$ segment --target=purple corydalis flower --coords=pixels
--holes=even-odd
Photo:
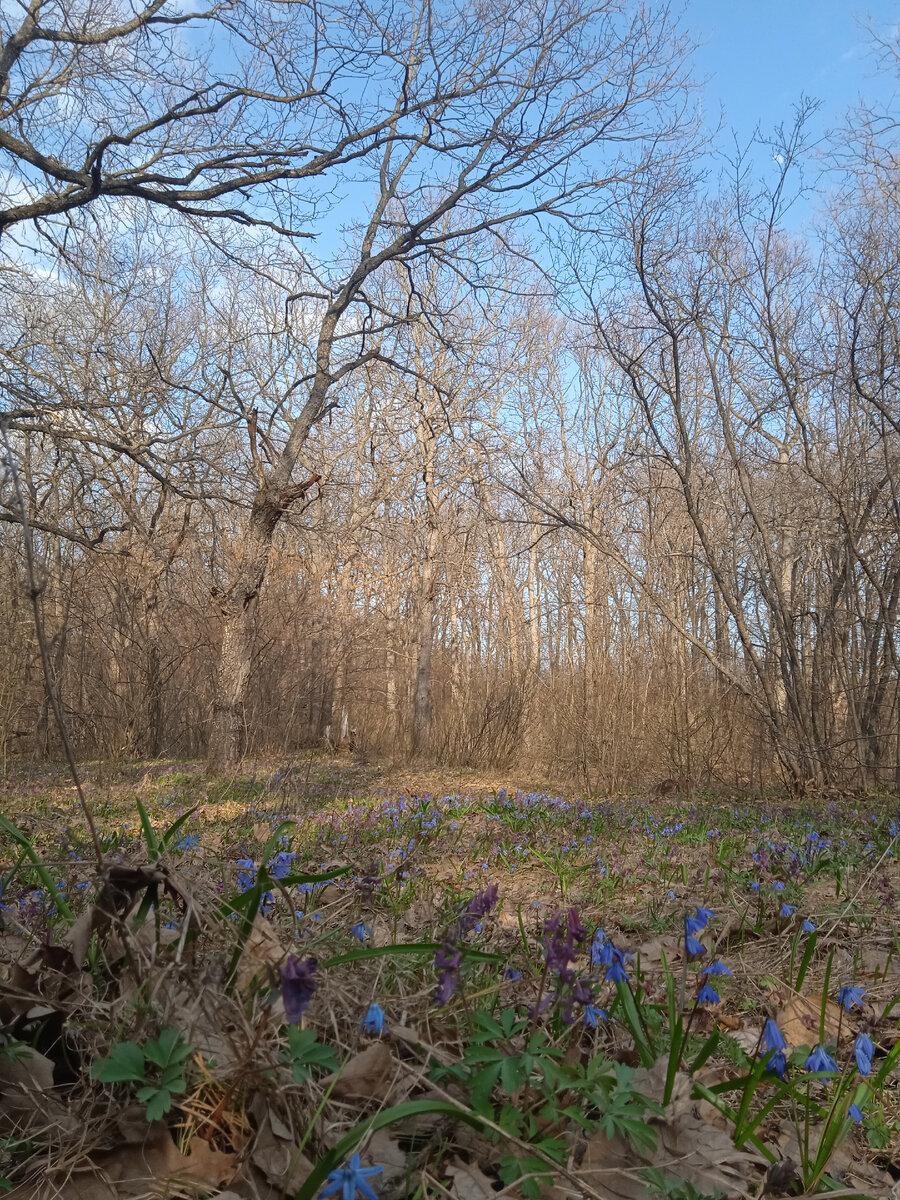
[[[580,945],[587,939],[588,930],[582,925],[574,908],[570,908],[565,915],[557,912],[547,919],[544,924],[546,965],[549,970],[558,972],[564,980],[569,980],[571,973],[570,964],[578,957]]]
[[[498,897],[498,885],[494,883],[478,892],[460,914],[455,923],[445,933],[435,954],[435,968],[438,974],[438,983],[435,995],[436,1002],[440,1005],[446,1004],[455,992],[459,982],[459,971],[462,961],[462,951],[459,944],[460,939],[465,933],[478,926],[479,921],[496,905]]]
[[[498,899],[498,885],[494,883],[476,893],[460,917],[459,924],[461,932],[467,932],[476,926],[493,908],[496,904]]]
[[[286,1019],[289,1024],[298,1024],[310,1002],[317,986],[315,975],[317,968],[317,961],[313,956],[301,961],[292,954],[281,968],[281,989]]]

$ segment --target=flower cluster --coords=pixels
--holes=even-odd
[[[435,995],[436,1002],[440,1005],[446,1004],[455,992],[459,982],[459,972],[462,960],[461,938],[476,927],[498,902],[498,884],[492,884],[477,893],[460,914],[456,922],[445,931],[435,955],[434,963],[438,976],[438,983]]]
[[[694,916],[689,915],[685,916],[685,951],[688,957],[692,959],[704,956],[707,952],[705,946],[695,935],[705,929],[708,923],[714,916],[714,912],[708,908],[698,907]]]
[[[315,976],[318,964],[314,957],[309,957],[302,961],[292,954],[281,968],[281,992],[285,1010],[285,1018],[289,1024],[298,1024],[310,1002],[317,987]]]
[[[545,920],[544,929],[545,962],[547,971],[556,976],[556,1000],[562,1003],[561,1012],[562,1020],[567,1024],[571,1023],[573,1002],[585,1006],[592,1006],[593,990],[588,982],[577,975],[574,965],[588,936],[588,930],[582,924],[575,909],[570,907],[564,914],[557,912]]]

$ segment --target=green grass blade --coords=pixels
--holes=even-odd
[[[71,925],[75,922],[75,914],[56,886],[56,882],[36,851],[30,839],[10,821],[0,814],[0,829],[4,830],[21,849],[30,862],[42,884],[62,917]]]

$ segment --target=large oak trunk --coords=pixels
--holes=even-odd
[[[222,646],[214,687],[213,710],[207,760],[208,769],[213,773],[223,772],[239,763],[245,751],[245,706],[257,631],[259,598],[270,556],[274,532],[284,510],[267,488],[257,493],[252,506],[240,561],[237,566],[234,580],[227,594],[219,597],[223,619]]]

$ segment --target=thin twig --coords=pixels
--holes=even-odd
[[[0,431],[5,449],[5,463],[10,475],[20,514],[25,553],[29,597],[31,602],[46,694],[53,712],[71,775],[73,779],[81,808],[90,832],[99,871],[103,871],[104,863],[101,845],[94,820],[83,790],[65,723],[58,692],[54,684],[40,609],[40,596],[43,589],[37,580],[31,532],[26,505],[7,428],[4,420],[0,417]]]

